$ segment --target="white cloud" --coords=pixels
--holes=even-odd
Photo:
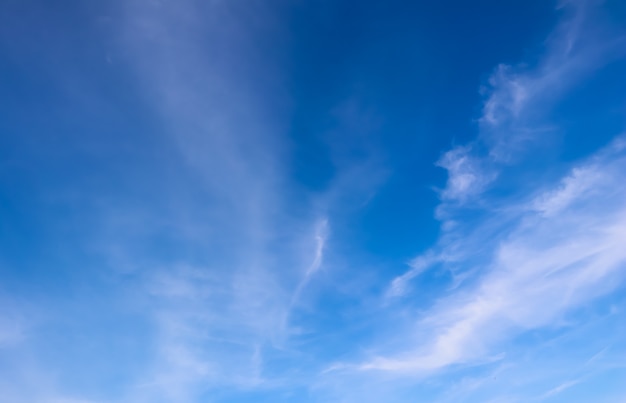
[[[622,186],[626,169],[626,157],[621,146],[623,139],[619,140],[577,167],[552,189],[545,190],[529,204],[529,208],[523,206],[495,214],[506,225],[500,237],[493,239],[480,257],[484,273],[476,285],[442,299],[420,322],[420,327],[433,332],[427,339],[415,341],[416,345],[411,351],[389,357],[376,358],[363,365],[362,369],[373,369],[429,373],[456,364],[475,363],[502,352],[498,346],[509,338],[531,329],[557,326],[567,314],[598,297],[613,291],[626,275],[626,249],[622,246],[626,235],[626,189]],[[468,260],[476,257],[467,255]]]
[[[564,18],[548,38],[545,44],[545,53],[536,66],[530,69],[524,64],[516,66],[506,65],[499,65],[490,78],[488,87],[483,89],[488,95],[483,108],[483,115],[480,120],[486,130],[502,129],[489,134],[498,137],[492,140],[492,147],[510,147],[521,128],[532,126],[534,118],[546,113],[554,102],[583,78],[623,53],[623,45],[626,38],[612,35],[599,28],[595,15],[598,9],[594,1],[581,0],[562,5]]]
[[[315,247],[313,259],[304,274],[293,294],[291,299],[290,310],[294,308],[300,298],[301,294],[315,273],[319,271],[321,266],[322,266],[325,246],[328,235],[328,221],[325,217],[324,219],[320,219],[316,225],[314,237],[314,243]]]
[[[525,64],[515,65],[498,64],[482,91],[486,96],[479,121],[479,134],[476,140],[468,145],[455,147],[446,153],[437,164],[448,171],[448,182],[441,194],[443,202],[465,202],[482,193],[499,176],[499,172],[507,165],[514,163],[526,150],[549,139],[549,135],[554,129],[551,125],[539,124],[546,116],[554,103],[579,82],[597,69],[625,53],[626,37],[612,35],[597,28],[593,16],[596,9],[593,1],[573,1],[562,5],[564,18],[546,42],[544,55],[535,66],[530,67]]]
[[[583,380],[579,379],[574,379],[576,380],[571,380],[564,382],[550,390],[540,397],[540,400],[544,400],[554,396],[578,384]]]
[[[595,157],[586,166],[574,168],[571,173],[562,180],[560,185],[554,190],[541,195],[535,199],[531,207],[545,216],[556,214],[590,193],[595,191],[599,188],[606,189],[608,183],[612,180],[611,175],[614,174],[612,166],[607,167],[603,165],[610,156],[623,151],[626,145],[624,141],[624,137],[620,136],[614,140],[612,144],[605,150],[601,152]]]
[[[444,154],[436,165],[448,170],[448,179],[445,189],[441,192],[441,196],[444,201],[452,201],[465,202],[469,198],[482,192],[495,178],[495,174],[487,171],[484,163],[480,158],[473,154],[473,150],[469,145],[462,147],[456,147]]]
[[[557,326],[567,315],[586,303],[613,290],[626,274],[626,253],[623,247],[626,231],[626,192],[622,185],[626,168],[623,138],[619,138],[606,148],[573,168],[559,183],[525,188],[514,201],[485,194],[493,184],[500,184],[502,175],[510,166],[523,163],[523,152],[542,140],[549,108],[563,93],[597,68],[623,52],[617,46],[624,38],[606,37],[593,27],[593,7],[585,2],[573,2],[565,7],[565,18],[546,43],[546,52],[536,67],[499,65],[490,79],[477,140],[465,146],[458,146],[444,154],[437,164],[448,171],[448,180],[436,216],[442,220],[442,234],[437,245],[428,253],[417,258],[408,272],[392,280],[386,297],[407,295],[407,286],[425,270],[436,265],[456,278],[472,276],[471,281],[462,287],[457,284],[417,321],[415,334],[399,352],[387,349],[361,365],[361,369],[432,374],[454,365],[474,364],[500,357],[506,341],[529,330]],[[472,219],[464,220],[463,211],[467,207],[475,208]]]
[[[168,208],[166,215],[144,210],[137,214],[122,208],[121,213],[134,218],[132,225],[142,226],[163,220],[165,224],[151,232],[167,232],[180,248],[173,247],[173,257],[158,259],[135,252],[127,241],[117,249],[126,266],[136,266],[131,272],[138,277],[137,292],[128,302],[132,307],[145,306],[142,312],[154,327],[154,339],[150,341],[152,355],[128,393],[131,401],[153,401],[164,397],[172,401],[193,401],[212,387],[251,388],[271,383],[264,369],[264,352],[283,348],[292,333],[286,320],[300,294],[321,267],[327,235],[327,219],[316,220],[318,211],[296,218],[292,217],[286,189],[289,185],[283,164],[282,111],[269,107],[282,104],[282,88],[275,78],[280,74],[260,49],[264,37],[277,34],[270,8],[261,3],[176,1],[178,2],[134,1],[117,3],[123,15],[115,60],[123,60],[132,70],[148,111],[159,124],[161,140],[174,149],[163,150],[172,160],[175,179],[163,178],[162,195]],[[111,209],[102,221],[118,223],[120,211]],[[311,240],[307,229],[315,226],[313,260],[309,252]],[[127,223],[123,222],[112,232],[128,234]],[[102,242],[117,243],[116,239],[106,232]]]
[[[315,253],[314,258],[311,264],[307,269],[305,273],[304,281],[308,281],[320,268],[323,260],[323,255],[327,237],[328,235],[328,219],[322,219],[317,223],[316,227],[314,239],[315,239]]]
[[[412,260],[409,265],[411,269],[402,275],[395,278],[392,282],[387,292],[387,297],[396,297],[404,295],[407,291],[408,283],[428,269],[441,259],[433,254],[432,250]]]

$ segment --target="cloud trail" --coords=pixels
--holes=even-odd
[[[469,279],[461,288],[454,286],[416,319],[414,333],[421,335],[403,339],[404,348],[372,352],[373,357],[360,365],[359,369],[431,375],[457,365],[476,365],[507,354],[507,342],[533,329],[558,328],[564,319],[595,299],[611,293],[624,281],[626,262],[623,241],[626,236],[626,193],[621,185],[626,171],[626,158],[623,135],[584,161],[577,162],[560,181],[525,187],[516,197],[501,197],[491,189],[501,185],[510,168],[523,163],[525,151],[538,146],[548,114],[545,110],[564,92],[599,67],[623,52],[619,47],[625,38],[612,37],[598,45],[591,16],[593,8],[585,2],[574,2],[567,7],[567,16],[548,40],[545,55],[535,69],[499,65],[490,80],[488,94],[479,123],[480,133],[476,142],[454,148],[443,156],[438,165],[448,170],[448,182],[442,193],[437,213],[442,222],[442,236],[434,248],[414,260],[409,271],[393,280],[388,289],[386,297],[411,299],[410,284],[426,270],[450,271],[452,277]],[[471,221],[461,218],[469,211],[474,211]]]

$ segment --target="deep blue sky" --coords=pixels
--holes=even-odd
[[[626,167],[626,3],[617,0],[509,1],[284,1],[115,0],[111,2],[4,0],[0,5],[0,399],[10,403],[197,402],[621,402],[625,400]]]

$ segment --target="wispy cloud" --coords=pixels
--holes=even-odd
[[[624,54],[626,38],[622,33],[608,33],[598,27],[603,25],[596,21],[597,5],[595,1],[580,1],[563,4],[563,20],[546,41],[544,54],[533,68],[526,64],[497,66],[485,86],[481,90],[485,97],[481,115],[478,120],[479,134],[475,142],[462,146],[457,146],[443,155],[437,164],[448,171],[448,182],[441,194],[443,200],[450,202],[465,202],[485,191],[498,176],[499,171],[520,158],[530,148],[546,142],[555,127],[545,120],[552,106],[569,90],[594,71]],[[448,206],[442,206],[440,210],[445,211]]]
[[[475,195],[479,194],[495,179],[496,174],[488,171],[484,160],[475,155],[471,146],[459,146],[445,153],[437,163],[438,166],[448,171],[448,181],[445,188],[441,193],[442,199],[463,202]]]
[[[538,357],[528,358],[528,351],[546,334],[566,334],[592,322],[582,313],[598,300],[611,294],[624,283],[626,259],[623,244],[626,234],[626,192],[621,185],[626,171],[626,152],[620,139],[577,165],[557,183],[547,186],[523,202],[491,213],[493,220],[502,222],[497,237],[486,240],[470,239],[482,230],[493,233],[493,221],[487,221],[470,230],[462,225],[456,226],[453,243],[440,245],[444,254],[447,246],[454,250],[455,260],[440,259],[435,265],[436,270],[453,270],[458,264],[479,267],[465,284],[446,293],[412,315],[414,322],[400,335],[395,335],[392,343],[378,344],[368,351],[369,358],[357,366],[338,366],[335,371],[360,372],[363,377],[419,380],[424,385],[442,382],[446,391],[432,401],[492,401],[530,401],[556,398],[576,385],[614,367],[589,356],[566,363],[559,361],[543,367]],[[411,278],[420,287],[416,277],[427,265],[393,281],[390,291]],[[396,295],[411,306],[420,300],[420,292],[405,291]],[[560,357],[559,341],[555,340],[553,345],[545,347],[552,357]],[[544,200],[560,200],[547,211],[536,207]],[[482,244],[481,250],[458,248],[456,243]],[[404,302],[395,301],[389,309],[402,309]],[[558,377],[572,380],[553,386]],[[430,263],[430,252],[421,262]],[[604,331],[592,328],[589,335]]]
[[[154,131],[132,134],[159,153],[158,166],[143,166],[128,182],[133,189],[160,176],[150,200],[133,201],[133,195],[105,196],[85,244],[102,254],[111,271],[112,287],[122,291],[119,303],[127,311],[138,312],[138,320],[150,330],[141,346],[146,353],[118,390],[114,400],[140,402],[197,400],[211,388],[227,387],[245,390],[272,384],[281,368],[274,368],[271,375],[266,372],[264,355],[286,350],[292,331],[284,320],[322,264],[328,224],[313,202],[310,214],[293,215],[284,158],[285,133],[283,119],[283,89],[277,79],[281,72],[262,51],[263,43],[276,34],[271,7],[261,3],[181,1],[176,3],[135,0],[106,5],[112,16],[102,23],[107,25],[108,63],[132,78],[134,92]],[[0,338],[4,337],[2,324],[0,316]],[[102,198],[98,193],[84,197]],[[63,381],[55,390],[64,390]],[[63,395],[51,392],[45,397]],[[33,366],[47,367],[45,362]]]
[[[558,327],[567,315],[596,298],[611,292],[624,279],[623,266],[626,262],[622,241],[626,235],[626,193],[621,185],[626,167],[623,138],[619,137],[614,142],[585,161],[577,164],[560,181],[527,187],[514,199],[484,193],[488,187],[501,182],[500,173],[521,162],[520,153],[538,141],[547,116],[546,108],[564,91],[620,52],[618,45],[624,38],[612,38],[598,45],[592,22],[587,20],[591,6],[584,2],[575,2],[567,7],[567,15],[546,44],[547,52],[536,68],[498,66],[490,81],[477,140],[472,144],[455,148],[445,154],[438,164],[448,170],[448,182],[441,194],[442,202],[437,212],[444,223],[442,237],[435,248],[414,260],[409,271],[393,280],[386,295],[396,297],[408,294],[408,283],[431,266],[455,274],[461,270],[473,276],[466,286],[452,289],[416,320],[416,337],[407,338],[404,351],[387,349],[361,365],[360,369],[415,373],[428,375],[456,365],[478,364],[501,358],[506,352],[506,341],[532,329]],[[463,219],[464,209],[474,208],[467,220]]]
[[[419,256],[409,263],[411,269],[402,275],[397,277],[393,280],[387,293],[387,297],[395,297],[404,295],[407,291],[408,283],[430,268],[440,260],[442,260],[431,251],[426,253],[426,254]]]
[[[390,280],[387,257],[367,250],[369,241],[394,249],[387,237],[394,223],[382,231],[356,211],[401,221],[404,213],[392,211],[397,200],[377,200],[378,187],[394,172],[383,167],[404,144],[401,136],[383,140],[384,130],[405,130],[404,122],[386,122],[385,108],[396,109],[393,85],[372,85],[361,92],[375,99],[383,86],[380,111],[354,94],[341,94],[345,102],[328,99],[306,101],[303,121],[320,119],[318,136],[329,167],[320,190],[307,189],[294,172],[290,147],[302,139],[292,133],[292,103],[285,87],[300,76],[290,70],[290,33],[291,6],[266,1],[122,0],[78,10],[79,18],[97,13],[97,28],[67,29],[67,38],[89,30],[84,50],[69,42],[55,45],[72,50],[41,69],[71,85],[71,123],[58,130],[79,127],[111,135],[111,139],[81,142],[77,167],[96,154],[101,164],[84,173],[86,180],[66,185],[75,165],[55,155],[63,169],[42,178],[37,197],[52,198],[72,187],[73,204],[60,203],[44,213],[56,219],[27,222],[24,238],[43,238],[8,257],[29,264],[5,270],[33,289],[24,292],[38,297],[36,313],[0,295],[0,399],[18,403],[139,403],[250,400],[347,402],[458,401],[478,395],[477,401],[522,401],[563,396],[593,371],[624,368],[620,331],[579,354],[580,367],[556,370],[556,364],[531,374],[526,360],[556,349],[575,332],[624,316],[620,304],[590,314],[581,311],[624,284],[626,224],[626,141],[623,137],[556,171],[510,183],[535,148],[547,144],[556,127],[549,116],[553,105],[580,81],[625,52],[624,39],[594,23],[595,1],[563,1],[563,20],[545,43],[536,63],[496,66],[481,92],[485,99],[476,122],[477,138],[428,158],[449,173],[434,216],[441,221],[440,238]],[[481,393],[482,389],[534,384],[526,394],[510,389],[496,397]],[[384,65],[377,61],[372,70],[353,73],[354,87]],[[387,164],[412,176],[408,148],[400,163]],[[393,197],[414,197],[402,187],[416,184],[402,181]],[[525,342],[547,334],[541,345],[528,352]],[[93,113],[93,122],[82,122],[83,101]],[[351,41],[372,40],[357,30]],[[76,16],[49,22],[63,27]],[[315,171],[316,157],[301,164]],[[47,133],[26,140],[33,145]],[[32,263],[21,255],[39,255]]]
[[[292,296],[291,301],[291,309],[297,304],[302,292],[316,272],[318,272],[323,262],[324,251],[328,234],[328,219],[320,219],[316,225],[314,237],[314,241],[315,247],[313,260],[307,268],[304,274]]]
[[[564,382],[550,390],[540,397],[540,400],[544,400],[548,398],[552,397],[576,385],[582,381],[579,379],[574,379],[576,380],[572,380]]]

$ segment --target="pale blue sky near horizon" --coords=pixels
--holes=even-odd
[[[81,1],[3,0],[0,11],[0,403],[175,403],[321,402],[325,403],[484,402],[563,402],[626,403],[626,3],[619,0],[356,1],[352,0],[141,0]]]

